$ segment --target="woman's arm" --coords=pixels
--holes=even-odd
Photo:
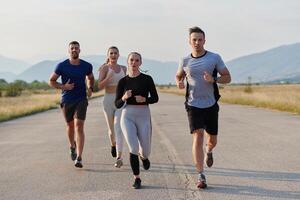
[[[157,103],[159,99],[155,85],[153,80],[151,76],[150,75],[148,81],[149,81],[148,85],[149,83],[149,89],[150,97],[147,97],[146,102],[149,104]]]
[[[109,66],[107,64],[103,64],[100,68],[99,70],[99,74],[98,85],[99,90],[101,90],[105,88],[113,74],[112,73],[108,73]]]
[[[118,83],[116,90],[115,106],[118,108],[120,108],[124,105],[125,101],[124,99],[123,101],[123,97],[125,89],[125,84],[124,82],[125,78],[122,78]]]

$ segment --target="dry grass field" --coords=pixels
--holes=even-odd
[[[252,85],[251,87],[243,86],[226,85],[224,86],[220,86],[220,91],[221,97],[220,101],[226,103],[238,104],[247,105],[252,105],[258,107],[266,108],[300,114],[300,85]],[[160,92],[168,92],[183,95],[185,94],[185,90],[180,90],[175,87],[160,87]]]
[[[19,117],[51,109],[52,108],[57,108],[60,101],[60,91],[56,90],[52,90],[48,91],[40,91],[32,93],[27,91],[23,92],[21,96],[15,97],[0,97],[0,122]],[[99,96],[103,94],[99,92],[100,93],[96,93],[92,95],[94,96]]]
[[[220,87],[221,98],[221,102],[234,104],[251,105],[258,107],[266,108],[300,114],[300,85],[252,85],[250,91],[248,86],[240,86],[226,85]],[[29,92],[24,92],[20,97],[0,97],[0,122],[46,110],[53,108],[57,108],[60,100],[60,92],[56,90],[52,90],[48,91],[41,91],[33,93]],[[185,95],[185,90],[180,90],[175,87],[158,87],[160,92],[166,92],[181,95]],[[102,91],[93,95],[94,97],[103,95]]]
[[[18,97],[1,97],[0,100],[0,121],[3,121],[18,117],[27,115],[46,110],[57,107],[57,103],[58,104],[60,100],[60,96],[59,92],[55,93],[54,92],[48,93],[44,92],[46,93],[36,94],[29,94],[27,93],[22,95]]]

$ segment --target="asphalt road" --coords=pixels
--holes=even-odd
[[[86,137],[83,159],[84,169],[76,169],[69,157],[67,140],[63,118],[60,110],[56,109],[6,122],[0,124],[0,152],[2,157],[0,167],[0,199],[6,200],[17,199],[48,199],[60,200],[67,199],[120,199],[124,200],[135,199],[167,199],[231,199],[300,199],[300,116],[291,114],[246,106],[221,104],[220,109],[219,142],[214,152],[215,162],[213,168],[205,168],[208,185],[207,189],[198,191],[195,186],[197,174],[192,163],[191,152],[191,137],[189,133],[186,114],[183,105],[184,97],[168,94],[160,94],[160,102],[151,106],[153,130],[151,162],[151,167],[149,171],[141,170],[142,189],[136,190],[131,188],[133,180],[128,158],[128,149],[125,143],[124,165],[120,170],[113,166],[114,160],[110,155],[110,148],[106,125],[102,110],[102,99],[98,98],[89,102],[85,131]]]

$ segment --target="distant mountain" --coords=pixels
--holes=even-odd
[[[26,63],[26,62],[15,59],[8,58],[0,55],[0,72],[8,72],[16,74],[18,74],[22,72],[29,67],[30,67],[30,64]]]
[[[291,80],[294,82],[300,82],[300,43],[295,43],[297,44],[285,45],[262,52],[238,58],[225,63],[230,70],[232,77],[232,81],[235,83],[245,83],[248,81],[248,77],[251,77],[251,82],[274,82],[287,81]]]
[[[46,60],[48,61],[43,61],[36,64],[32,66],[31,67],[15,77],[16,80],[23,80],[27,82],[31,82],[35,80],[42,81],[46,81],[48,80],[50,75],[54,70],[55,67],[58,62],[59,61],[52,61]]]
[[[230,71],[232,76],[232,83],[246,83],[251,76],[251,83],[257,82],[274,83],[283,82],[300,83],[300,43],[295,43],[297,44],[285,45],[262,52],[245,56],[226,62],[226,64]],[[54,70],[55,66],[64,59],[58,60],[49,60],[43,61],[31,66],[23,72],[15,76],[13,73],[6,73],[11,72],[13,68],[15,71],[18,67],[6,64],[5,66],[11,66],[5,68],[0,65],[0,78],[3,78],[8,81],[19,79],[29,82],[36,80],[41,81],[47,81],[50,75]],[[178,64],[175,62],[162,62],[144,58],[141,68],[144,72],[152,76],[156,84],[163,84],[176,83],[174,78]],[[102,55],[88,55],[81,58],[93,64],[95,77],[98,78],[98,68],[106,61],[106,56]],[[119,63],[126,66],[126,57],[119,57]],[[19,66],[25,62],[19,62]],[[0,57],[0,64],[2,59],[4,57]]]
[[[15,80],[16,74],[9,72],[0,72],[0,79],[4,79],[8,82],[11,82]]]
[[[148,74],[152,76],[156,84],[165,84],[174,83],[174,78],[177,68],[177,62],[163,62],[147,59],[143,59],[143,63],[141,67],[141,70]],[[31,82],[35,80],[42,81],[48,81],[50,74],[54,71],[55,67],[59,62],[64,61],[63,60],[51,61],[43,61],[32,66],[31,67],[15,77],[15,79],[25,80],[27,82]],[[93,70],[95,78],[98,78],[98,72],[99,66],[105,62],[106,56],[100,55],[93,55],[87,56],[81,58],[89,62],[93,65]],[[119,57],[119,63],[125,65],[126,61],[126,57]]]

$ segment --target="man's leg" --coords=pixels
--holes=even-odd
[[[74,119],[73,121],[67,122],[67,126],[66,128],[69,142],[70,146],[70,147],[75,148],[75,134]]]
[[[208,167],[212,167],[213,163],[213,155],[212,151],[217,144],[218,125],[218,114],[219,108],[218,104],[215,104],[206,111],[206,116],[205,120],[206,128],[206,139],[207,137],[206,143],[206,147],[205,160],[206,164]]]
[[[193,132],[193,142],[192,151],[194,163],[198,172],[202,172],[203,170],[203,163],[204,157],[203,146],[204,134],[204,130],[202,129],[198,129]]]
[[[207,141],[206,148],[206,152],[211,152],[216,145],[217,143],[217,135],[213,135],[209,134],[206,132]]]
[[[74,110],[75,108],[73,104],[62,104],[61,106],[63,115],[64,115],[66,122],[66,130],[68,138],[70,148],[70,152],[71,158],[73,161],[75,160],[77,156],[76,151],[75,136],[75,132],[74,117],[73,117],[75,110]]]
[[[207,187],[206,180],[203,170],[203,166],[204,156],[203,148],[204,134],[204,130],[202,129],[198,129],[193,132],[193,148],[192,146],[193,156],[194,162],[198,172],[198,176],[197,187],[200,188],[205,188]]]
[[[76,119],[75,120],[75,121],[76,137],[77,135],[76,139],[77,149],[77,156],[80,157],[81,157],[83,150],[85,137],[84,132],[84,122],[85,122],[84,120]]]
[[[215,146],[216,146],[217,142],[217,135],[211,135],[207,133],[206,132],[207,140],[206,146],[205,159],[206,164],[208,167],[212,167],[214,161],[213,160],[213,155],[212,151]]]

